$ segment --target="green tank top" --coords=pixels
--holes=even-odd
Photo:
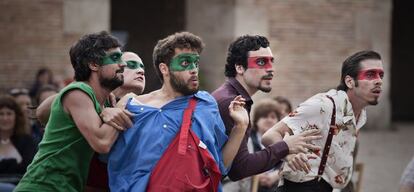
[[[98,115],[101,111],[100,105],[96,98],[93,90],[88,84],[81,82],[74,82],[62,89],[53,102],[51,108],[51,112],[42,141],[39,145],[39,149],[32,162],[29,166],[26,173],[14,191],[83,191],[86,181],[88,173],[90,161],[93,154],[93,150],[76,126],[72,118],[64,110],[62,103],[62,96],[71,90],[80,89],[89,95],[95,105],[95,109]]]

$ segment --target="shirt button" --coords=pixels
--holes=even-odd
[[[167,125],[165,124],[164,123],[163,128],[167,128]]]
[[[162,109],[159,109],[159,112],[162,112]]]
[[[143,108],[140,109],[141,111],[145,109]]]

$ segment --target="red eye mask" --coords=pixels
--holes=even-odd
[[[248,57],[248,68],[263,69],[271,69],[272,67],[273,61],[273,57]]]
[[[383,79],[384,73],[385,72],[381,69],[370,69],[368,70],[363,70],[359,72],[357,80],[370,80]]]

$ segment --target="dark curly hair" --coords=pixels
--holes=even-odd
[[[248,52],[251,51],[255,51],[261,48],[261,47],[265,48],[269,47],[270,44],[267,38],[263,36],[255,35],[254,36],[250,35],[245,35],[238,38],[232,43],[230,45],[228,49],[227,60],[227,62],[225,66],[225,76],[228,77],[235,77],[236,75],[236,70],[235,65],[241,65],[244,67],[243,68],[247,69],[247,64]]]
[[[164,63],[168,65],[175,54],[175,48],[184,49],[190,49],[195,51],[200,54],[204,48],[204,44],[201,38],[189,32],[181,32],[170,35],[163,39],[159,40],[154,48],[153,55],[153,62],[155,70],[162,82],[163,78],[159,68],[160,63]]]
[[[341,76],[340,83],[337,87],[337,90],[341,90],[347,92],[348,88],[345,83],[345,77],[348,75],[354,79],[355,80],[356,80],[358,73],[361,69],[360,62],[366,60],[370,59],[381,60],[381,58],[380,54],[374,51],[369,50],[365,50],[356,53],[352,55],[345,60],[342,65]],[[355,81],[355,86],[358,86],[358,81]]]
[[[98,33],[88,34],[80,38],[71,48],[69,52],[72,65],[74,69],[75,73],[75,77],[74,77],[76,81],[84,81],[88,80],[91,73],[91,71],[88,64],[92,63],[101,64],[102,62],[102,58],[106,55],[105,51],[114,48],[121,47],[121,45],[117,38],[110,35],[107,31],[103,31]]]

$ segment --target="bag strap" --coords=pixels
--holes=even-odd
[[[189,130],[191,126],[191,121],[194,109],[195,109],[197,102],[197,100],[193,97],[191,98],[190,98],[188,106],[184,111],[183,118],[180,130],[180,135],[178,149],[178,153],[182,155],[185,155],[187,150],[188,136]]]
[[[336,116],[336,106],[334,101],[332,97],[328,95],[326,95],[332,102],[333,103],[333,107],[331,119],[330,127],[327,138],[322,156],[320,165],[318,171],[318,179],[320,180],[326,166],[327,161],[331,144],[333,138],[334,132],[335,127],[336,129],[336,122],[335,124]]]

